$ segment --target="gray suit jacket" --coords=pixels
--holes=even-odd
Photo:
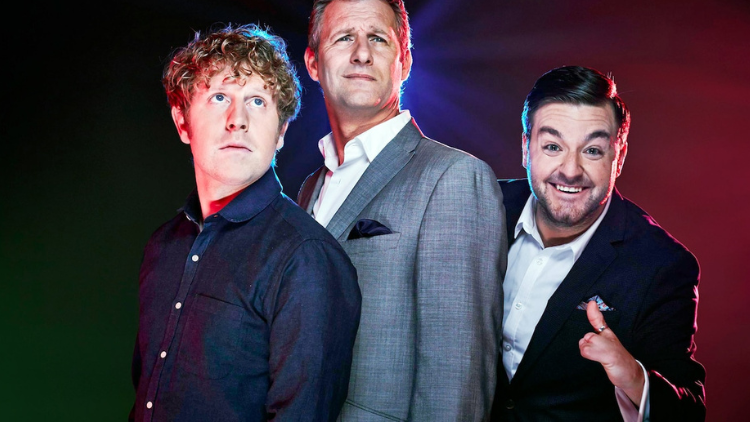
[[[356,267],[362,295],[361,321],[355,345],[348,396],[340,417],[341,421],[479,421],[488,419],[496,383],[496,370],[500,353],[502,310],[502,280],[506,269],[507,241],[502,194],[492,170],[486,163],[466,153],[425,138],[413,120],[376,156],[326,228],[338,239]],[[322,167],[305,180],[298,197],[298,204],[311,214],[325,177],[326,168]],[[353,227],[361,219],[375,220],[390,229],[392,233],[354,239],[348,239]]]

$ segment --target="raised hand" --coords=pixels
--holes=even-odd
[[[633,356],[624,348],[617,337],[607,325],[602,313],[594,300],[588,302],[586,311],[588,319],[595,331],[587,333],[579,342],[580,355],[587,359],[601,363],[608,377],[612,384],[622,389],[630,399],[637,407],[640,402],[645,381],[643,372],[640,366]]]

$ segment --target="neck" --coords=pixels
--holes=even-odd
[[[197,187],[201,208],[202,216],[203,220],[221,210],[248,186],[230,186],[207,182],[196,176]]]
[[[392,107],[381,109],[373,113],[364,114],[359,110],[336,110],[332,107],[327,107],[329,120],[331,125],[332,134],[337,150],[339,165],[343,164],[344,158],[344,148],[346,144],[357,136],[378,125],[395,117],[400,113],[399,105],[397,101]]]
[[[537,221],[537,227],[545,248],[566,244],[571,242],[583,233],[587,228],[576,230],[566,230],[556,227],[552,228],[544,225]]]

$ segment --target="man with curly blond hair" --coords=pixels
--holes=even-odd
[[[289,122],[295,118],[300,106],[300,85],[282,39],[255,25],[233,26],[229,25],[203,35],[199,32],[188,45],[172,53],[162,80],[180,139],[192,149],[196,187],[177,216],[156,230],[146,246],[140,273],[139,320],[132,370],[136,399],[129,420],[146,421],[331,421],[338,416],[347,392],[353,346],[359,322],[361,297],[354,266],[336,240],[283,193],[274,170],[275,152],[281,148]]]

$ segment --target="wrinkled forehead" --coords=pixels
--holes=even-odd
[[[388,3],[382,0],[335,0],[328,5],[323,14],[322,29],[321,33],[325,36],[333,32],[349,32],[357,30],[363,30],[370,32],[389,34],[397,34],[397,25],[395,13]]]
[[[538,133],[546,127],[551,126],[576,132],[592,130],[606,131],[613,136],[617,136],[617,123],[613,106],[609,103],[598,105],[577,104],[560,102],[552,102],[543,105],[534,113],[532,124],[533,124],[532,133]]]

